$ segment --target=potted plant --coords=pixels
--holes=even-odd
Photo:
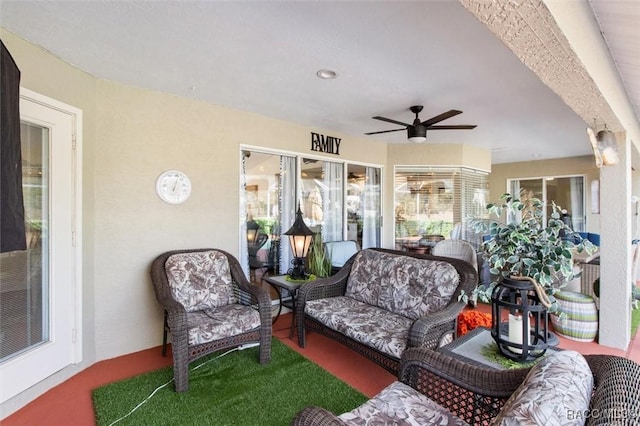
[[[328,257],[320,234],[316,234],[314,238],[307,257],[307,261],[309,270],[315,277],[321,278],[330,276],[331,272],[331,259]]]
[[[542,224],[546,206],[539,199],[532,197],[517,198],[506,192],[500,198],[500,203],[487,205],[488,212],[498,219],[502,218],[504,222],[493,221],[487,225],[486,221],[477,221],[473,224],[477,232],[481,232],[488,236],[480,248],[489,266],[493,278],[491,282],[476,289],[476,295],[483,302],[491,301],[492,313],[492,336],[502,354],[510,359],[521,362],[530,361],[543,355],[555,338],[548,330],[548,314],[557,314],[561,321],[565,316],[553,295],[574,277],[574,253],[585,251],[592,253],[596,248],[590,241],[584,240],[572,230],[567,221],[562,220],[562,209],[552,202],[546,225]]]
[[[561,313],[553,295],[570,280],[574,278],[573,253],[585,251],[590,254],[597,249],[594,245],[574,232],[562,218],[562,208],[554,203],[551,204],[551,213],[544,227],[542,221],[545,207],[540,199],[534,198],[519,199],[506,192],[500,198],[501,203],[491,203],[487,205],[487,212],[499,219],[503,216],[507,223],[479,221],[473,222],[475,230],[489,236],[482,244],[481,251],[489,265],[493,280],[487,285],[477,287],[477,296],[484,302],[489,302],[494,286],[503,279],[517,276],[528,277],[535,281],[548,297],[550,305],[548,309],[549,313]]]

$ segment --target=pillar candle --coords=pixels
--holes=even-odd
[[[522,316],[509,314],[508,340],[513,343],[522,345],[523,341]],[[513,347],[510,347],[511,350],[516,353],[522,353],[522,349]]]

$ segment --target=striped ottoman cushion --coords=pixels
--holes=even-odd
[[[586,342],[590,342],[594,341],[598,331],[598,313],[594,299],[590,296],[581,293],[569,292],[557,292],[555,296],[562,312],[566,314],[567,318],[562,320],[556,315],[551,316],[552,323],[556,332],[572,340]]]

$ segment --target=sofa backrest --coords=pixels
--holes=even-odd
[[[366,249],[359,252],[355,258],[348,278],[345,295],[365,303],[376,306],[413,319],[417,319],[431,313],[443,309],[450,301],[458,286],[460,279],[455,267],[446,261],[423,259]]]
[[[172,254],[166,259],[165,270],[171,291],[175,300],[182,304],[187,312],[216,308],[237,302],[228,261],[226,255],[215,250]]]

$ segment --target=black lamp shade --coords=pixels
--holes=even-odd
[[[289,241],[294,258],[302,258],[306,257],[309,248],[314,234],[307,226],[304,222],[300,206],[298,206],[295,220],[291,228],[283,234],[290,236],[289,237]]]

